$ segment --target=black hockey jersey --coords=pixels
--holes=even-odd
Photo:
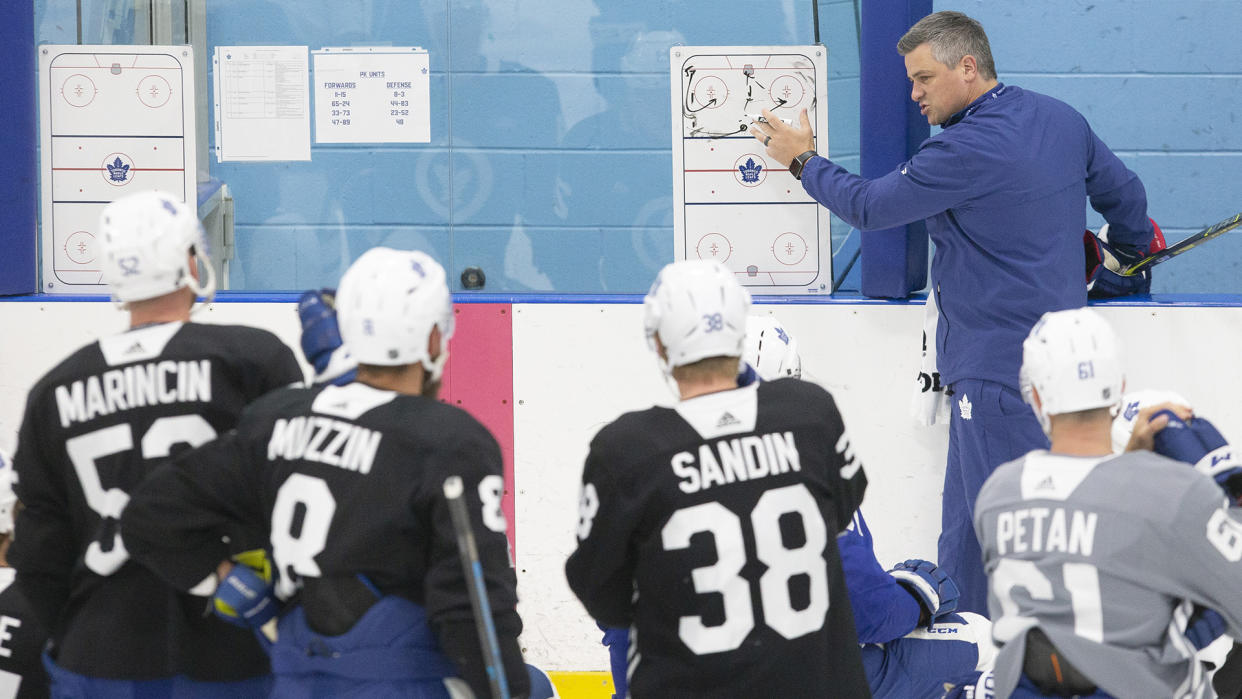
[[[252,634],[205,614],[206,598],[179,593],[128,557],[115,526],[130,494],[154,466],[177,451],[203,443],[234,426],[244,405],[272,389],[302,381],[303,374],[290,348],[268,331],[246,327],[173,322],[141,327],[88,344],[55,367],[30,390],[14,463],[18,480],[15,489],[24,506],[16,520],[17,535],[8,558],[17,570],[17,585],[49,632],[58,664],[72,672],[93,677],[142,680],[182,675],[205,681],[232,681],[267,673],[267,659]]]
[[[468,413],[427,397],[400,394],[355,384],[279,391],[256,402],[246,412],[236,430],[166,465],[153,474],[134,495],[123,517],[124,541],[134,555],[181,588],[188,588],[213,570],[221,559],[218,538],[233,522],[261,528],[269,538],[273,561],[279,575],[277,595],[298,605],[300,585],[365,576],[382,594],[400,596],[421,605],[443,648],[468,680],[482,663],[464,574],[442,485],[449,475],[460,475],[512,688],[527,684],[516,639],[522,625],[516,611],[516,577],[510,565],[501,497],[504,491],[502,455],[494,437]]]
[[[25,599],[14,585],[15,570],[11,568],[0,568],[0,698],[35,699],[48,696],[49,682],[41,657],[47,636]]]
[[[592,442],[584,470],[577,549],[565,565],[569,584],[595,619],[607,626],[631,628],[630,691],[633,696],[721,697],[869,697],[835,538],[849,523],[862,498],[867,480],[854,456],[833,399],[822,387],[788,378],[695,397],[670,408],[657,407],[625,415],[601,431]]]

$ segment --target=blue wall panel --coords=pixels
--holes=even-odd
[[[438,227],[394,226],[337,226],[295,225],[278,226],[269,224],[260,226],[237,225],[236,232],[237,255],[232,263],[231,275],[236,287],[251,290],[298,290],[316,287],[334,287],[349,264],[369,248],[380,245],[398,248],[423,250],[440,260],[448,262],[450,251],[447,229]]]
[[[0,7],[0,24],[15,32],[13,39],[0,42],[0,64],[5,72],[4,89],[0,93],[0,113],[5,114],[5,124],[0,136],[0,159],[6,171],[5,186],[0,192],[0,209],[4,214],[4,225],[0,232],[0,295],[30,293],[38,290],[36,269],[37,193],[38,174],[36,154],[32,144],[37,142],[36,57],[34,42],[35,11],[28,3],[8,3]]]
[[[1057,76],[1022,74],[1001,75],[1003,80],[1059,98],[1078,109],[1088,120],[1101,138],[1115,150],[1166,151],[1242,151],[1242,73],[1225,76],[1202,76],[1192,79],[1182,76],[1125,74],[1112,76],[1086,75]]]
[[[935,10],[960,10],[981,21],[989,35],[998,72],[1035,71],[1056,74],[1133,72],[1211,74],[1238,71],[1242,63],[1242,43],[1237,40],[1237,28],[1242,18],[1242,3],[1225,0],[1196,0],[1172,2],[1051,0],[1043,2],[973,0],[935,3]]]

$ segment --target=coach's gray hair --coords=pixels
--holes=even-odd
[[[924,43],[930,44],[933,58],[950,68],[956,67],[965,55],[975,56],[978,71],[984,79],[996,79],[996,72],[988,40],[981,23],[962,13],[951,11],[942,11],[924,17],[908,30],[897,43],[897,52],[904,57]]]

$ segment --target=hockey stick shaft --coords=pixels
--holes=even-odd
[[[1221,235],[1242,225],[1242,212],[1229,218],[1212,225],[1164,249],[1150,255],[1140,260],[1121,272],[1121,276],[1132,276],[1166,260],[1181,254],[1187,251],[1201,243]]]
[[[471,603],[493,699],[509,699],[510,695],[489,600],[486,591],[484,575],[463,493],[464,487],[460,476],[449,476],[442,485],[447,500]]]

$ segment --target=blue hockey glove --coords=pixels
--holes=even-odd
[[[1218,613],[1211,609],[1196,605],[1188,621],[1185,636],[1197,650],[1202,650],[1226,632],[1226,624],[1224,620]]]
[[[1133,276],[1121,276],[1121,272],[1142,258],[1140,254],[1128,254],[1106,242],[1088,229],[1083,236],[1086,267],[1086,281],[1089,298],[1108,298],[1149,293],[1151,281],[1151,269],[1148,268]]]
[[[213,598],[213,610],[216,615],[232,624],[243,628],[258,629],[278,614],[280,603],[275,596],[271,565],[263,550],[252,550],[233,556],[236,563],[228,574],[219,584]]]
[[[319,289],[305,292],[300,298],[297,308],[302,327],[301,346],[304,355],[315,371],[314,384],[329,382],[338,385],[344,385],[353,381],[356,374],[356,363],[343,345],[335,309],[335,289]]]
[[[1213,478],[1235,502],[1242,496],[1242,461],[1211,422],[1204,418],[1196,417],[1187,422],[1183,421],[1168,410],[1159,412],[1152,416],[1166,415],[1169,423],[1154,436],[1154,451],[1169,458],[1194,465],[1195,469]]]
[[[942,617],[951,613],[957,609],[959,594],[958,586],[947,573],[940,569],[932,562],[920,559],[910,559],[894,566],[888,573],[918,600],[926,616],[926,623],[929,627]]]

